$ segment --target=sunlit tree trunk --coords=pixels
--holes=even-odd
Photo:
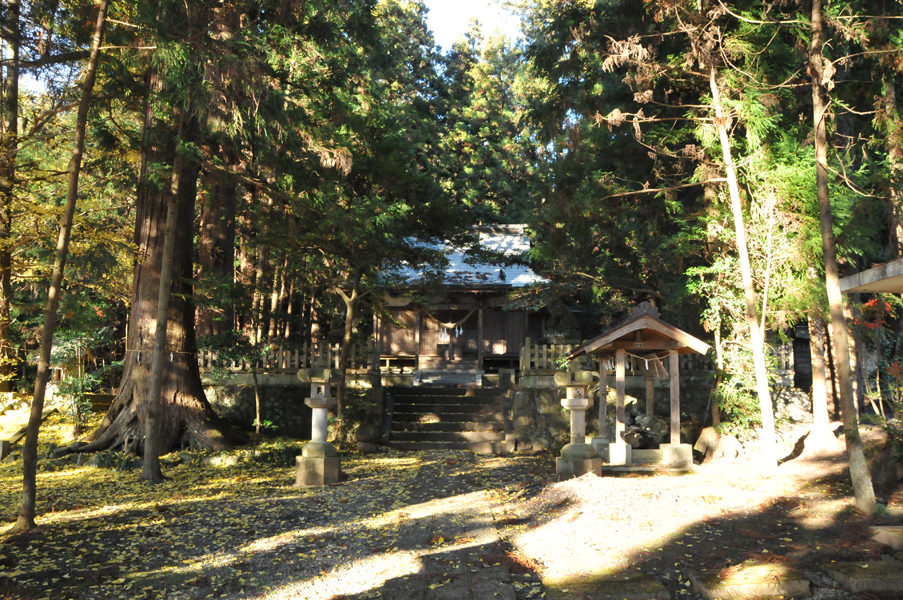
[[[836,351],[835,364],[838,374],[840,399],[846,445],[850,463],[850,471],[857,508],[870,515],[875,509],[875,496],[858,427],[858,420],[853,399],[851,379],[848,334],[843,312],[843,299],[840,290],[833,225],[833,217],[829,198],[828,181],[826,115],[826,86],[824,61],[822,51],[825,41],[823,28],[821,0],[812,0],[811,25],[811,41],[809,63],[813,92],[813,111],[816,160],[816,177],[827,293]]]
[[[357,308],[360,300],[360,285],[362,278],[361,273],[355,273],[351,279],[348,292],[340,288],[336,288],[336,293],[343,299],[346,309],[342,348],[340,352],[339,365],[339,378],[336,392],[337,396],[336,416],[339,423],[339,430],[341,431],[345,405],[347,373],[353,338],[353,326]]]
[[[44,311],[44,319],[39,351],[38,368],[23,452],[23,496],[17,520],[10,532],[21,532],[35,527],[36,507],[36,481],[38,436],[44,404],[46,389],[50,374],[50,361],[64,272],[78,195],[80,171],[84,152],[88,112],[95,82],[100,53],[99,49],[104,33],[109,0],[102,0],[99,7],[89,60],[86,67],[76,122],[74,148],[70,160],[66,204],[59,234],[49,289]]]
[[[737,177],[731,154],[731,147],[727,119],[721,106],[720,92],[716,78],[716,71],[714,65],[709,65],[709,78],[715,112],[715,125],[718,131],[724,158],[726,174],[731,201],[731,210],[735,227],[735,233],[746,304],[746,316],[750,337],[750,345],[753,356],[757,392],[762,419],[763,455],[761,459],[765,467],[777,467],[777,452],[773,409],[768,384],[764,350],[764,342],[759,325],[754,287],[747,247],[745,227]]]

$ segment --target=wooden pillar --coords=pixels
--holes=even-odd
[[[483,370],[484,345],[483,338],[483,309],[480,303],[478,310],[477,348],[477,356],[478,360],[477,367],[478,370]]]
[[[422,317],[422,312],[419,306],[416,311],[415,344],[415,364],[414,369],[419,371],[420,367],[421,341]]]
[[[598,437],[602,438],[606,438],[607,434],[607,430],[606,426],[607,420],[607,370],[605,367],[605,359],[600,356],[599,363],[599,374],[600,378],[599,389],[599,395],[598,418],[599,418]]]
[[[616,351],[616,396],[617,398],[616,411],[615,436],[614,443],[623,443],[622,434],[626,428],[625,402],[626,380],[625,365],[626,353],[625,349],[619,347]]]
[[[671,350],[669,357],[670,385],[670,444],[680,444],[680,402],[679,379],[679,367],[678,354],[676,350]]]
[[[646,394],[646,416],[654,416],[654,379],[648,376],[645,378]]]
[[[370,367],[372,373],[379,374],[381,370],[381,352],[382,346],[380,334],[380,321],[378,316],[374,317],[373,330],[373,341],[371,350]]]

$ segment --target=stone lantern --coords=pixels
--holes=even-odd
[[[577,370],[556,373],[555,378],[556,384],[566,388],[565,398],[561,398],[561,405],[570,412],[570,443],[562,448],[561,457],[556,460],[556,469],[560,479],[580,476],[588,472],[601,474],[602,461],[590,445],[585,442],[586,410],[590,408],[593,402],[589,395],[588,389],[596,374],[590,371]]]
[[[296,486],[314,486],[327,485],[339,481],[340,459],[334,446],[327,442],[328,409],[336,405],[337,399],[331,396],[331,369],[320,367],[298,370],[298,377],[302,382],[311,384],[310,397],[305,399],[305,404],[312,408],[312,430],[311,441],[303,446],[302,455],[296,457]]]

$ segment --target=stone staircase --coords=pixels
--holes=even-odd
[[[464,388],[419,386],[407,388],[398,387],[391,390],[394,397],[390,438],[390,446],[399,450],[469,450],[480,453],[503,453],[505,448],[505,424],[503,410],[503,398],[498,388]]]

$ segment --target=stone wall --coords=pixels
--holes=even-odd
[[[303,402],[310,394],[310,386],[299,382],[296,378],[260,377],[261,421],[271,421],[274,427],[268,431],[277,435],[302,440],[310,439],[312,423],[312,410]],[[252,429],[255,418],[255,402],[254,387],[247,381],[237,377],[217,382],[206,380],[204,390],[207,398],[215,412],[223,418],[244,429]],[[350,378],[349,383],[349,401],[353,402],[355,397],[360,396],[363,401],[360,410],[349,410],[345,421],[354,419],[379,421],[384,410],[382,388],[371,388],[366,378]]]
[[[271,421],[275,427],[272,432],[282,436],[299,439],[309,439],[311,432],[311,420],[312,410],[304,404],[304,398],[309,395],[309,391],[298,385],[266,386],[261,385],[260,389],[261,401],[261,421]],[[255,395],[253,386],[234,384],[206,385],[204,389],[207,398],[214,410],[218,415],[244,429],[252,429],[255,418]]]

